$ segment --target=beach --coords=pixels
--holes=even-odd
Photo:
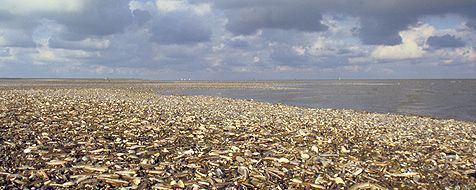
[[[190,83],[131,80],[116,81],[100,80],[3,80],[0,86],[0,186],[8,188],[45,188],[90,189],[121,188],[132,189],[322,189],[476,189],[476,123],[451,119],[436,119],[418,116],[367,112],[344,109],[332,109],[310,108],[263,102],[247,99],[235,99],[209,96],[161,95],[158,91],[193,88],[272,88],[272,82],[198,82]]]

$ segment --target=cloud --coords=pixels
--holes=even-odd
[[[476,19],[472,19],[474,20],[470,20],[466,22],[466,26],[471,28],[475,30],[476,30]]]
[[[40,14],[56,12],[77,12],[84,8],[80,0],[70,0],[66,1],[60,0],[50,0],[46,1],[42,0],[1,0],[2,4],[4,5],[0,10],[7,11],[15,15],[21,15]]]
[[[155,78],[212,78],[244,79],[318,77],[331,78],[337,75],[381,77],[383,70],[395,77],[406,76],[412,65],[418,65],[418,71],[432,70],[436,73],[444,73],[444,68],[450,66],[456,70],[470,70],[476,66],[474,49],[470,45],[476,43],[476,32],[474,28],[476,20],[476,0],[418,0],[361,0],[357,1],[341,0],[298,0],[294,1],[280,0],[124,0],[0,0],[0,62],[2,66],[0,75],[45,76],[109,76]],[[453,18],[444,20],[449,15]]]
[[[65,26],[71,31],[79,34],[101,36],[123,32],[125,28],[132,22],[132,14],[129,8],[129,0],[103,0],[99,1],[95,0],[86,0],[83,4],[83,9],[79,12],[69,12],[59,15],[55,15],[52,19]]]
[[[373,45],[396,45],[402,43],[402,39],[399,35],[399,31],[407,29],[408,25],[412,24],[417,22],[417,18],[407,18],[403,17],[387,18],[361,18],[361,25],[359,31],[359,36],[364,44]]]
[[[465,44],[462,40],[462,39],[456,37],[448,34],[441,36],[432,36],[428,38],[427,42],[431,47],[436,48],[451,48],[464,47],[465,45]]]
[[[425,52],[423,47],[425,40],[435,32],[435,28],[431,26],[427,25],[418,25],[420,26],[413,27],[408,30],[400,32],[400,35],[402,39],[402,44],[394,45],[389,45],[391,46],[385,45],[377,46],[372,53],[371,56],[376,59],[397,59],[395,60],[404,59],[412,59],[419,58],[423,56]]]
[[[170,12],[160,16],[153,22],[150,30],[151,34],[151,40],[160,44],[185,44],[203,42],[209,41],[212,34],[212,30],[205,21],[205,18],[201,18],[193,13],[187,12],[178,11],[176,12]]]
[[[38,49],[38,53],[34,55],[35,64],[46,64],[57,63],[74,64],[75,62],[71,60],[75,60],[88,59],[98,56],[94,53],[81,50],[58,49],[52,49],[45,47],[44,48],[40,48]]]
[[[327,30],[327,26],[322,24],[322,14],[327,13],[339,13],[347,15],[359,17],[361,21],[361,25],[359,31],[359,36],[364,44],[375,45],[394,45],[402,43],[398,32],[405,30],[410,26],[417,23],[418,19],[424,16],[431,15],[441,15],[453,13],[460,14],[468,17],[472,20],[476,19],[476,14],[472,10],[476,10],[476,1],[468,0],[461,0],[456,3],[451,0],[424,0],[420,1],[406,0],[385,0],[381,1],[367,0],[354,1],[340,0],[321,0],[309,1],[305,0],[291,1],[277,0],[279,1],[255,0],[229,0],[227,1],[213,1],[216,7],[223,10],[228,19],[227,29],[236,34],[251,34],[259,29],[268,28],[273,28],[289,30],[291,29],[312,32],[319,32]]]
[[[3,57],[10,56],[10,50],[7,48],[0,48],[0,57]]]
[[[125,0],[103,0],[99,1],[91,0],[71,0],[67,1],[55,0],[50,0],[46,1],[42,0],[2,0],[2,8],[0,8],[0,13],[5,19],[9,19],[13,18],[16,23],[33,25],[38,24],[41,19],[49,19],[64,25],[70,30],[81,34],[94,35],[107,35],[122,31],[130,22],[132,17],[131,16],[129,8],[129,1]]]
[[[28,31],[16,29],[11,29],[5,28],[7,29],[0,29],[0,48],[1,46],[8,47],[35,47],[35,43],[33,41],[32,35],[26,32]]]
[[[73,49],[86,50],[90,50],[90,51],[108,48],[111,45],[110,40],[105,39],[91,38],[87,38],[82,40],[76,41],[69,41],[56,38],[52,38],[48,40],[48,45],[50,48],[61,49]]]
[[[134,9],[132,12],[134,19],[139,25],[141,25],[148,21],[152,18],[151,13],[150,15],[149,11],[137,9]]]
[[[288,30],[293,29],[308,32],[314,32],[323,31],[328,28],[320,22],[322,17],[320,13],[316,11],[311,11],[305,10],[310,8],[308,7],[294,6],[290,7],[270,5],[270,7],[258,7],[244,8],[229,10],[225,13],[228,17],[229,21],[226,27],[228,30],[236,34],[243,34],[248,35],[253,33],[260,29],[268,28],[275,29],[284,29]],[[305,15],[295,15],[300,11],[308,11]]]
[[[236,39],[231,39],[226,42],[226,43],[229,47],[236,48],[240,48],[245,49],[249,47],[250,46],[249,42],[245,41],[247,40],[239,39],[234,38]]]

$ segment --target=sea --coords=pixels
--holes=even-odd
[[[410,115],[427,116],[435,118],[476,121],[476,80],[472,79],[464,80],[442,80],[323,80],[289,81],[283,83],[275,82],[269,82],[274,85],[272,89],[191,89],[174,92],[189,95],[197,95],[218,96],[230,98],[251,99],[258,101],[316,108],[341,108],[383,113],[393,113]]]

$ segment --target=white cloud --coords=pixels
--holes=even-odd
[[[0,46],[5,46],[9,44],[9,43],[6,38],[2,35],[1,37],[0,35]]]
[[[392,46],[378,46],[371,54],[373,58],[380,59],[409,59],[422,57],[423,53],[424,53],[421,47],[419,47],[416,43],[412,41],[408,41],[406,42],[404,41],[403,43],[398,45]]]
[[[182,10],[190,10],[194,12],[195,14],[200,15],[205,15],[210,13],[211,11],[211,5],[207,3],[193,4],[189,4],[187,1],[183,0],[156,0],[156,5],[157,9],[161,12],[170,12]]]
[[[162,12],[169,12],[174,11],[180,9],[182,9],[187,6],[186,5],[184,1],[178,0],[157,0],[156,3],[157,9]]]
[[[217,6],[216,1],[170,0],[0,0],[0,63],[23,76],[34,74],[37,67],[42,69],[46,77],[50,71],[71,74],[91,72],[106,76],[120,76],[128,76],[127,69],[134,70],[133,76],[157,78],[164,77],[159,72],[171,72],[167,76],[172,79],[185,73],[202,73],[204,78],[208,78],[207,71],[227,78],[237,71],[236,78],[244,79],[248,77],[262,78],[266,75],[271,78],[300,76],[307,71],[310,77],[334,77],[341,73],[351,73],[355,76],[372,76],[394,66],[396,76],[404,76],[417,62],[421,70],[431,69],[444,71],[446,67],[439,65],[450,65],[454,68],[465,70],[469,66],[476,65],[476,56],[475,49],[469,46],[476,43],[476,32],[466,22],[468,18],[462,16],[455,27],[440,29],[438,25],[418,24],[407,29],[407,26],[418,23],[417,15],[404,15],[400,14],[378,15],[386,18],[365,24],[361,21],[375,19],[375,9],[366,16],[352,11],[316,6],[318,1],[303,3],[296,10],[293,2],[245,1],[238,0],[229,7]],[[434,49],[425,44],[429,36],[440,36],[449,34],[465,41],[466,47]],[[240,5],[252,4],[259,3],[246,9],[249,19],[242,23],[243,16]],[[388,45],[389,38],[398,35],[402,38],[402,45]],[[252,33],[239,35],[230,30],[229,26],[236,26],[235,31],[252,31]],[[378,40],[365,43],[361,34],[367,32],[364,37]],[[281,10],[287,10],[281,15],[272,15]],[[4,69],[0,69],[0,74],[10,74]],[[326,26],[308,28],[320,23]],[[390,9],[383,9],[385,14],[394,10]],[[356,8],[351,1],[349,10]],[[256,14],[255,9],[262,10],[262,14]],[[342,6],[349,1],[338,1]],[[36,68],[25,71],[23,68],[32,67]],[[315,15],[310,17],[303,17],[299,15]],[[226,4],[228,0],[219,2]],[[379,27],[371,27],[372,23]],[[400,67],[406,63],[408,67]],[[376,30],[362,30],[368,28]],[[396,43],[400,43],[399,37]]]
[[[426,45],[425,44],[426,39],[431,36],[437,30],[432,26],[425,24],[423,24],[416,27],[412,27],[411,29],[404,31],[400,32],[400,36],[402,37],[402,44],[390,46],[385,45],[377,46],[371,54],[372,57],[376,59],[410,59],[419,58],[423,56],[425,52],[424,49]]]
[[[89,58],[97,57],[100,55],[96,52],[89,52],[81,50],[56,49],[52,49],[47,47],[41,47],[37,49],[37,53],[32,57],[35,64],[39,64],[60,63],[75,63],[82,59]]]
[[[31,35],[22,30],[4,28],[0,28],[0,46],[12,46],[23,47],[32,46],[34,45],[32,39]]]
[[[88,38],[78,41],[66,41],[59,39],[48,39],[47,43],[51,48],[64,49],[77,49],[94,50],[105,49],[111,46],[111,41],[108,39],[94,38],[88,37]]]
[[[444,65],[466,64],[471,64],[476,65],[476,53],[472,47],[464,47],[460,48],[455,48],[450,50],[446,49],[439,49],[428,53],[428,57],[432,58],[434,60],[435,64]]]
[[[289,66],[276,66],[275,69],[275,71],[280,72],[293,71],[291,70],[295,69]]]
[[[256,56],[254,58],[253,56],[253,61],[254,63],[258,63],[262,60],[258,57]]]
[[[3,6],[0,6],[0,10],[5,10],[15,15],[27,15],[36,13],[53,12],[71,12],[80,11],[83,7],[84,0],[1,0],[0,3]]]
[[[303,55],[306,53],[306,49],[304,47],[300,46],[294,46],[292,47],[293,49],[297,54],[298,55],[302,56]]]

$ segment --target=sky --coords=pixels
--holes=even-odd
[[[476,78],[476,0],[246,0],[48,0],[0,0],[0,77],[44,78],[132,78],[170,80],[184,79],[201,80],[335,79],[365,79]]]

